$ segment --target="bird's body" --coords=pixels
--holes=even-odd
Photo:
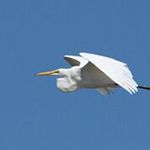
[[[67,68],[63,69],[63,68],[55,70],[56,71],[51,71],[39,73],[37,74],[38,76],[53,75],[60,75],[61,77],[57,79],[57,86],[61,91],[66,92],[70,92],[75,91],[79,89],[86,88],[93,88],[98,90],[103,94],[109,94],[113,92],[114,88],[119,87],[121,87],[128,91],[131,94],[137,92],[138,85],[137,84],[133,79],[132,73],[130,71],[125,63],[118,61],[114,59],[98,55],[86,53],[80,53],[80,56],[67,56],[69,55],[64,56],[64,59],[72,65],[72,67],[67,69]]]
[[[78,66],[76,66],[69,69],[60,69],[62,72],[65,71],[63,72],[67,71],[67,75],[57,79],[57,86],[59,89],[63,89],[64,92],[74,91],[83,88],[98,88],[110,86],[115,86],[115,82],[114,82],[110,79],[103,73],[101,71],[97,72],[97,69],[91,67],[91,70],[87,71],[89,70],[82,68]],[[64,87],[66,88],[61,88]]]

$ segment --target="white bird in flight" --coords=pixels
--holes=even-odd
[[[57,79],[57,88],[64,92],[70,92],[78,90],[84,88],[90,88],[97,89],[100,93],[105,95],[113,93],[113,90],[116,88],[121,87],[127,91],[131,94],[138,92],[138,88],[150,90],[150,87],[146,86],[138,86],[138,85],[133,79],[132,73],[130,71],[126,64],[117,60],[111,58],[89,53],[80,53],[80,56],[75,56],[65,55],[64,58],[72,67],[70,68],[62,68],[52,71],[43,72],[35,74],[38,76],[60,75],[60,78]]]

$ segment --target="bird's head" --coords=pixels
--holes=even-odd
[[[57,75],[64,76],[68,76],[68,75],[70,72],[70,68],[68,69],[61,68],[56,70],[51,71],[41,72],[36,74],[36,76],[48,76]]]
[[[80,73],[80,69],[77,67],[74,67],[66,69],[63,68],[52,71],[41,72],[36,74],[38,76],[45,76],[60,75],[61,77],[57,79],[57,87],[61,90],[65,92],[69,92],[77,90],[78,88],[77,82],[81,80]]]

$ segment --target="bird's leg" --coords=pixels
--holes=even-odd
[[[136,88],[141,89],[150,90],[150,86],[139,86]]]
[[[137,88],[139,89],[150,90],[150,86],[138,86]],[[114,85],[118,86],[120,85],[116,84]]]

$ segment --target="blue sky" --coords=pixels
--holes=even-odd
[[[139,84],[150,85],[150,73],[149,69],[150,65],[150,8],[150,0],[77,0],[73,1],[69,0],[1,0],[0,3],[0,63],[1,72],[0,85],[0,149],[3,150],[95,150],[149,150],[150,148],[150,91],[140,91],[135,95],[131,95],[121,89],[117,89],[114,95],[106,96],[102,96],[95,90],[83,90],[67,94],[61,92],[55,87],[56,77],[51,77],[38,78],[33,75],[40,71],[50,70],[63,67],[70,67],[63,59],[63,55],[67,54],[78,55],[79,51],[88,52],[112,57],[127,63],[132,71],[135,79]]]

